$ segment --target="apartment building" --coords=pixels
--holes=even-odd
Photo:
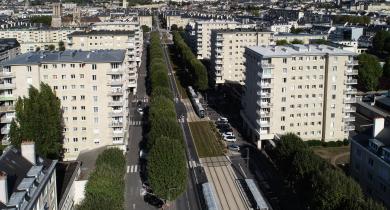
[[[196,21],[195,23],[196,39],[196,46],[197,58],[200,59],[210,59],[211,55],[211,30],[220,29],[233,29],[237,28],[241,24],[239,23],[234,21],[226,20],[209,20],[205,21],[203,20],[201,21]]]
[[[275,41],[280,40],[286,40],[287,42],[291,42],[295,40],[299,40],[303,42],[303,44],[311,44],[309,43],[313,40],[327,40],[328,35],[326,34],[315,34],[301,33],[297,34],[291,33],[279,33],[274,35],[274,39]]]
[[[134,31],[135,47],[135,58],[137,62],[138,65],[140,65],[142,55],[143,51],[143,34],[139,20],[137,16],[126,19],[121,20],[123,21],[116,20],[112,21],[102,22],[96,23],[92,25],[92,30],[96,30],[97,31],[101,30],[116,31]]]
[[[124,149],[126,134],[127,136],[128,98],[128,65],[125,61],[126,51],[119,50],[77,51],[68,50],[61,52],[32,52],[23,54],[4,63],[0,76],[4,81],[0,88],[0,97],[2,114],[1,119],[2,124],[1,134],[8,134],[11,120],[14,116],[14,104],[18,96],[27,96],[29,86],[39,87],[40,82],[49,84],[61,100],[65,125],[64,132],[64,137],[65,160],[74,160],[82,150],[91,149],[108,145],[114,145]]]
[[[20,150],[11,146],[6,148],[0,158],[0,209],[4,210],[19,209],[29,210],[38,209],[46,209],[57,210],[57,199],[56,168],[57,160],[49,160],[35,155],[35,146],[33,142],[22,142]]]
[[[351,143],[351,148],[350,161],[351,159],[350,170],[351,175],[360,184],[365,193],[381,201],[388,208],[390,208],[390,154],[390,129],[386,124],[386,127],[384,118],[375,118],[373,127],[368,128],[352,138]]]
[[[13,58],[18,55],[20,54],[20,46],[19,42],[15,39],[0,39],[0,62]]]
[[[305,140],[316,139],[326,141],[340,140],[345,139],[354,128],[350,123],[355,119],[351,114],[356,109],[351,105],[356,102],[355,95],[357,91],[353,86],[357,84],[355,77],[358,73],[354,68],[358,63],[354,59],[355,53],[324,45],[291,45],[287,46],[264,46],[248,47],[245,52],[246,62],[246,71],[245,92],[241,99],[243,108],[241,112],[248,134],[258,141],[259,149],[261,145],[261,140],[273,139],[279,135],[289,132],[293,132]]]
[[[122,30],[118,31],[100,30],[98,31],[92,30],[88,31],[82,31],[74,32],[68,36],[68,49],[75,50],[84,50],[88,51],[95,50],[126,50],[126,55],[125,60],[128,64],[128,73],[129,83],[128,83],[131,93],[136,94],[137,88],[137,80],[138,76],[137,72],[137,68],[140,64],[141,57],[141,53],[137,52],[136,45],[137,41],[136,42],[135,31],[126,31]],[[138,51],[141,48],[142,51],[142,46],[138,46]]]
[[[212,30],[211,37],[211,68],[214,73],[216,84],[223,84],[227,82],[232,82],[239,83],[243,85],[245,81],[245,59],[244,55],[245,47],[261,45],[266,45],[273,44],[273,36],[272,32],[266,31],[258,31],[251,29],[226,29],[224,30]]]
[[[48,50],[50,45],[54,45],[57,50],[59,49],[58,42],[62,41],[66,43],[68,35],[76,31],[76,29],[37,29],[39,28],[33,29],[24,28],[20,29],[14,29],[0,30],[0,38],[15,38],[20,44],[20,49],[21,53],[36,51],[39,47],[42,50]]]

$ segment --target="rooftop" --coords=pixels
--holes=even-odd
[[[13,48],[18,47],[20,46],[19,42],[14,38],[6,38],[4,39],[0,39],[0,52],[2,52]]]
[[[125,50],[101,50],[91,51],[69,50],[64,51],[53,51],[31,52],[25,53],[3,63],[4,66],[21,65],[35,65],[45,63],[104,63],[119,62],[123,62],[125,55]]]
[[[235,33],[239,32],[244,33],[273,33],[272,31],[260,29],[251,29],[243,28],[240,28],[236,29],[223,29],[211,30],[216,32],[219,33]]]
[[[90,31],[76,31],[68,35],[69,36],[83,36],[100,35],[110,35],[108,36],[117,35],[123,35],[134,36],[135,32],[136,31],[119,31],[101,30],[92,30]]]
[[[263,56],[264,57],[286,57],[304,55],[324,55],[328,54],[337,55],[356,55],[355,53],[337,48],[325,45],[309,44],[311,45],[294,44],[293,45],[275,46],[277,45],[264,46],[266,45],[248,47],[248,49]]]

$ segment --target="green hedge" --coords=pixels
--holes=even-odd
[[[109,148],[111,149],[106,149],[103,153],[99,155],[96,161],[96,169],[92,173],[89,178],[88,182],[85,189],[85,198],[81,204],[78,208],[78,210],[104,210],[108,209],[115,210],[124,210],[124,178],[126,162],[123,153],[120,149],[114,148]]]
[[[328,210],[350,209],[359,210],[384,210],[384,207],[371,199],[364,196],[360,187],[351,177],[347,177],[340,169],[333,167],[323,159],[313,153],[313,151],[297,136],[293,134],[287,134],[282,136],[275,149],[270,152],[271,156],[280,172],[284,176],[292,191],[296,192],[304,205],[305,209]]]
[[[160,38],[158,32],[151,32],[151,44],[149,49],[150,55],[150,78],[152,91],[148,118],[149,130],[147,136],[147,144],[149,151],[148,165],[147,166],[149,182],[155,194],[159,197],[168,200],[175,200],[181,193],[185,191],[187,179],[187,175],[184,140],[181,128],[177,121],[173,96],[169,85],[168,68],[164,60],[164,54],[160,42]]]
[[[204,66],[202,62],[198,60],[186,43],[178,31],[174,31],[173,33],[173,37],[174,43],[179,52],[183,58],[185,63],[189,68],[191,75],[191,80],[192,86],[197,89],[203,91],[208,89],[208,76],[206,67]]]

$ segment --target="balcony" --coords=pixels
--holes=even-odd
[[[346,71],[345,72],[346,77],[347,76],[358,75],[358,70],[348,70]]]
[[[270,112],[266,112],[259,110],[256,111],[256,112],[259,117],[260,115],[260,118],[267,118],[272,117],[272,113]]]
[[[345,116],[344,118],[344,122],[354,122],[355,121],[355,117],[351,116]]]
[[[263,79],[271,79],[273,77],[272,74],[268,73],[264,73],[258,72],[258,76]]]
[[[5,135],[9,133],[9,128],[7,126],[3,126],[5,127],[1,128],[1,134],[4,134]]]
[[[345,65],[350,66],[354,66],[359,65],[358,61],[356,60],[352,60],[354,61],[346,61]]]
[[[112,117],[119,117],[124,115],[124,112],[122,111],[111,111],[113,112],[109,112],[109,116]]]
[[[272,87],[272,84],[271,83],[257,82],[257,85],[263,89],[268,89]]]
[[[343,108],[343,110],[345,113],[356,112],[356,107],[351,107],[347,108]]]
[[[110,75],[118,75],[123,74],[124,71],[121,69],[111,69],[107,71],[107,74]]]
[[[222,47],[223,46],[222,42],[216,42],[216,46],[218,47]]]
[[[123,95],[123,90],[121,89],[114,89],[108,92],[109,97],[110,96],[114,96]]]
[[[10,89],[15,89],[16,88],[16,84],[10,83],[2,83],[4,84],[0,84],[0,88],[1,90]]]
[[[343,82],[348,85],[353,85],[358,83],[357,80],[358,79],[348,79]]]
[[[259,126],[263,128],[266,127],[270,127],[271,125],[271,123],[267,121],[264,121],[259,120],[255,121],[257,122]]]
[[[123,106],[124,105],[124,101],[110,101],[112,102],[108,102],[108,106],[112,107],[113,106]]]
[[[258,101],[257,104],[259,106],[262,108],[268,108],[272,106],[272,103],[264,102],[262,102]]]
[[[357,94],[357,89],[353,88],[351,89],[344,90],[344,94],[353,94],[353,95]]]
[[[2,105],[4,106],[0,106],[0,112],[11,112],[15,111],[15,106],[11,105]]]
[[[124,132],[122,131],[118,132],[120,131],[116,132],[118,131],[113,131],[112,133],[112,137],[122,137],[123,139],[124,135]]]
[[[356,98],[345,98],[344,101],[344,103],[356,103]]]
[[[10,78],[15,77],[15,74],[12,72],[3,71],[1,72],[0,73],[0,78]]]
[[[123,127],[123,122],[111,122],[110,124],[109,122],[109,127]]]
[[[355,126],[353,125],[347,125],[344,127],[345,131],[354,131],[355,130]]]
[[[8,117],[5,115],[1,117],[0,120],[1,123],[11,123],[11,122],[13,118],[14,117]]]
[[[113,140],[113,145],[123,145],[124,143],[123,138],[119,140]]]
[[[259,91],[258,90],[257,95],[261,97],[259,98],[270,98],[271,97],[271,93],[263,92]]]
[[[112,80],[107,83],[107,85],[123,85],[124,81],[119,79],[117,80]]]
[[[264,69],[271,69],[275,67],[275,65],[270,63],[261,63],[261,67]]]
[[[10,95],[1,95],[0,97],[0,101],[11,101],[15,100],[14,96]]]

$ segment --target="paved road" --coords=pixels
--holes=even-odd
[[[199,161],[192,138],[189,128],[187,120],[187,111],[184,105],[180,100],[179,92],[175,82],[174,73],[172,66],[170,62],[169,55],[167,48],[167,45],[163,44],[164,56],[168,66],[169,72],[170,86],[175,98],[175,107],[177,115],[178,116],[184,115],[184,121],[180,123],[183,131],[186,148],[186,156],[189,163],[188,171],[188,177],[187,188],[186,192],[181,195],[175,202],[172,207],[176,209],[183,210],[192,210],[202,209],[200,202],[199,187],[201,183],[205,182],[205,176],[199,168],[198,165],[200,165]],[[157,26],[158,31],[160,26]],[[158,19],[156,22],[158,23]],[[161,30],[160,33],[161,36]]]
[[[131,210],[138,209],[146,210],[151,209],[157,209],[154,207],[149,205],[143,201],[143,198],[140,193],[142,188],[142,184],[140,176],[139,149],[139,145],[142,140],[142,116],[137,112],[136,107],[136,98],[142,99],[145,97],[147,97],[145,85],[146,67],[146,49],[144,49],[141,65],[138,72],[137,91],[137,96],[129,96],[129,123],[130,121],[128,146],[127,159],[125,195],[125,209]]]

